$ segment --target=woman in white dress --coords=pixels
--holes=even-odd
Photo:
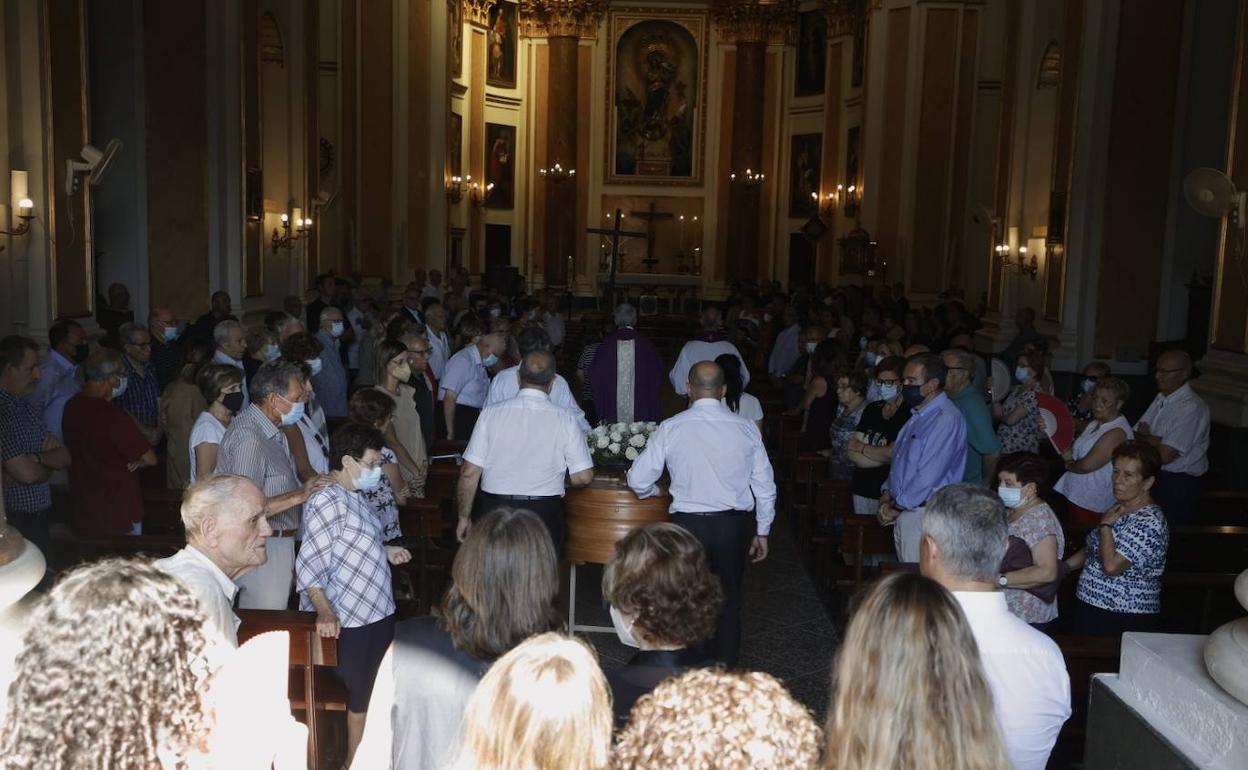
[[[1133,429],[1120,411],[1130,395],[1129,386],[1118,377],[1102,377],[1097,380],[1092,396],[1092,419],[1064,456],[1067,471],[1055,486],[1055,490],[1065,496],[1069,503],[1069,519],[1073,522],[1092,524],[1099,524],[1103,513],[1115,504],[1112,476],[1112,454],[1117,447],[1133,437]]]
[[[243,371],[235,367],[221,364],[207,364],[201,368],[197,376],[197,384],[209,407],[197,417],[189,438],[190,482],[212,475],[215,469],[219,444],[232,419],[242,408],[242,381]]]

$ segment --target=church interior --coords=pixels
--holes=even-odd
[[[494,377],[546,347],[588,433],[596,481],[566,493],[568,552],[559,564],[561,628],[589,642],[608,678],[634,656],[604,598],[618,531],[601,556],[576,557],[578,518],[641,506],[630,464],[656,449],[644,427],[627,460],[601,454],[624,425],[667,421],[696,408],[689,344],[728,344],[743,368],[718,384],[753,399],[777,519],[762,561],[746,565],[739,604],[740,668],[772,674],[824,732],[809,767],[888,767],[836,762],[837,660],[859,603],[882,576],[930,574],[926,560],[901,558],[901,522],[858,507],[858,482],[838,473],[834,446],[806,444],[817,402],[828,398],[833,442],[859,375],[867,403],[882,398],[883,361],[899,356],[892,389],[911,388],[909,366],[934,355],[947,391],[961,350],[974,359],[991,450],[976,483],[994,495],[1011,453],[1015,391],[1033,390],[1025,428],[1039,431],[1029,450],[1049,470],[1032,493],[1053,511],[1063,576],[1083,543],[1113,553],[1118,458],[1092,447],[1097,379],[1116,382],[1127,444],[1144,444],[1163,461],[1154,475],[1181,477],[1186,518],[1170,517],[1154,625],[1106,637],[1063,622],[1087,595],[1081,577],[1059,578],[1048,626],[1069,677],[1068,710],[1039,761],[1018,758],[1004,716],[1000,730],[1010,762],[980,767],[1244,767],[1248,757],[1248,527],[1248,1],[1211,0],[2,0],[0,13],[0,225],[0,333],[34,341],[44,380],[68,330],[82,329],[77,388],[91,388],[91,362],[113,348],[134,373],[131,334],[160,336],[187,362],[197,341],[221,364],[229,320],[246,335],[247,384],[285,350],[288,316],[332,354],[344,319],[359,357],[423,334],[431,393],[421,449],[420,495],[396,506],[409,563],[383,567],[399,621],[432,614],[460,572],[463,470],[481,465],[456,410],[492,410],[445,386],[461,352]],[[156,460],[130,469],[142,502],[136,534],[79,532],[80,461],[49,465],[34,482],[9,459],[64,450],[71,433],[30,449],[5,435],[0,540],[0,684],[19,702],[24,620],[82,561],[171,555],[191,542],[183,484],[166,482],[174,446],[161,373],[158,425],[135,418]],[[273,767],[435,767],[392,757],[379,761],[334,668],[348,657],[292,590],[289,609],[240,609],[235,643],[271,630],[289,634],[277,708],[307,728]],[[1158,432],[1165,403],[1180,386],[1203,417],[1198,470]],[[1080,451],[1101,458],[1106,506],[1078,504],[1058,479],[1082,471]],[[37,559],[21,489],[43,484],[51,544]],[[0,755],[30,739],[0,691]],[[621,341],[606,380],[615,391],[604,414],[593,355]],[[327,407],[319,428],[326,458],[348,416]],[[680,507],[681,471],[667,451],[672,514],[713,509]],[[316,364],[308,384],[308,415],[330,403]],[[0,434],[18,433],[5,394],[9,373],[0,377]],[[342,400],[385,383],[385,360],[378,379],[344,381]],[[343,345],[339,370],[372,375]],[[613,768],[682,767],[616,759]],[[642,383],[650,348],[659,384]],[[759,761],[705,767],[800,767]],[[348,473],[358,455],[317,474]],[[753,486],[761,533],[765,494]],[[605,768],[606,763],[522,766]]]

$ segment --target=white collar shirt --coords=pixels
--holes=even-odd
[[[755,511],[758,535],[766,536],[774,519],[776,492],[772,468],[758,428],[753,422],[734,413],[717,399],[703,398],[694,401],[689,408],[661,423],[628,473],[628,484],[640,499],[660,494],[656,484],[666,465],[671,475],[670,493],[673,501],[669,509],[670,513],[704,513],[730,510]]]
[[[699,340],[691,340],[684,345],[675,364],[669,374],[669,378],[677,394],[686,397],[689,372],[693,365],[703,361],[713,361],[720,355],[731,354],[737,357],[740,362],[743,386],[748,385],[750,377],[747,365],[734,344],[726,340],[711,342]]]
[[[359,370],[359,355],[362,342],[369,333],[369,329],[365,327],[365,323],[369,320],[368,315],[358,308],[353,307],[346,313],[346,320],[352,326],[354,333],[353,338],[348,347],[348,368]]]
[[[546,392],[526,387],[516,397],[488,406],[482,410],[463,455],[464,460],[482,468],[481,489],[494,495],[563,496],[565,489],[564,473],[577,473],[593,467],[586,438],[568,411],[552,403]]]
[[[961,606],[975,638],[988,685],[992,693],[1001,735],[1015,770],[1044,770],[1061,727],[1071,715],[1070,680],[1061,651],[1055,641],[1010,613],[1003,592],[958,592],[952,593]]]
[[[479,351],[475,344],[470,344],[450,357],[445,370],[445,376],[441,379],[438,399],[442,400],[448,392],[454,393],[456,404],[470,407],[481,408],[485,403],[490,382]]]
[[[1201,476],[1208,470],[1207,452],[1209,447],[1210,415],[1208,406],[1198,394],[1191,388],[1190,383],[1186,383],[1168,396],[1159,393],[1134,428],[1138,432],[1140,423],[1147,423],[1151,434],[1159,437],[1164,445],[1171,447],[1179,453],[1173,461],[1163,466],[1163,471]]]
[[[213,360],[214,363],[231,366],[243,370],[244,368],[243,362],[232,358],[219,349],[214,353]],[[241,387],[243,395],[243,408],[246,408],[250,403],[247,379],[245,375],[242,380]]]
[[[580,430],[587,434],[591,429],[565,378],[557,373],[550,394],[550,401],[555,405],[565,409],[572,414]],[[501,402],[513,398],[520,393],[519,372],[520,366],[518,365],[499,372],[490,383],[486,406]]]
[[[81,383],[77,380],[76,371],[77,365],[55,350],[51,350],[41,364],[41,377],[34,392],[26,399],[33,409],[43,418],[45,429],[59,440],[64,440],[62,425],[64,408],[67,401],[81,391]]]
[[[437,332],[428,327],[426,334],[430,347],[428,366],[434,377],[439,380],[443,378],[450,355],[450,341],[445,331]]]
[[[557,313],[550,313],[548,312],[543,315],[542,325],[549,335],[553,347],[557,347],[561,346],[566,334],[566,326],[562,317]]]
[[[232,647],[238,647],[237,630],[241,622],[233,610],[233,603],[239,588],[208,556],[192,545],[188,545],[171,556],[157,560],[155,566],[183,583],[197,599],[207,618],[210,629],[217,632]]]
[[[777,336],[768,364],[769,374],[775,377],[782,377],[790,371],[800,358],[799,339],[801,328],[800,324],[795,323],[781,331]]]

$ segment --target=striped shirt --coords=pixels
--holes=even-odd
[[[128,381],[126,391],[114,399],[114,403],[132,416],[143,426],[156,426],[159,422],[158,400],[159,396],[159,385],[155,367],[150,361],[144,365],[142,373],[135,369],[128,356],[122,356]]]
[[[237,474],[248,478],[261,488],[266,497],[273,498],[296,490],[300,484],[285,436],[254,403],[238,414],[226,430],[219,447],[215,472],[221,474]],[[272,529],[278,530],[299,528],[302,506],[297,505],[269,519]]]
[[[296,560],[296,586],[300,594],[300,610],[316,611],[307,593],[309,588],[320,588],[333,607],[343,628],[355,628],[375,622],[395,613],[390,569],[383,540],[382,523],[361,493],[348,491],[337,483],[314,493],[306,503],[306,532]]]

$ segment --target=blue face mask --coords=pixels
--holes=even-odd
[[[262,354],[266,363],[274,361],[279,357],[280,353],[279,347],[275,344],[270,344],[263,347]]]
[[[890,402],[896,398],[899,392],[897,384],[893,383],[883,385],[879,386],[879,395],[881,400],[890,401]]]
[[[1022,488],[1001,486],[998,489],[998,494],[1005,507],[1010,508],[1016,508],[1022,503]]]
[[[492,353],[482,358],[482,365],[487,368],[491,367],[497,363],[498,359],[496,355]]]
[[[382,469],[379,465],[378,467],[364,469],[361,474],[353,479],[353,484],[357,490],[364,491],[372,490],[378,487],[380,483],[382,475]]]
[[[178,336],[178,331],[176,327],[166,326],[162,334],[163,339],[166,343],[174,341]]]
[[[291,402],[284,398],[279,396],[281,400],[286,401],[292,405],[291,411],[281,416],[281,421],[282,425],[287,426],[295,425],[303,416],[305,412],[305,404],[302,402]]]
[[[870,352],[865,354],[864,360],[867,364],[871,366],[875,366],[879,362],[880,358],[878,354]]]
[[[341,337],[344,332],[344,324],[340,321],[336,321],[331,324],[330,335],[335,338]]]
[[[321,372],[323,365],[322,361],[318,358],[306,361],[307,364],[310,368],[312,376],[315,376]]]
[[[924,400],[920,385],[903,385],[902,391],[903,401],[912,408],[918,407]]]
[[[1021,383],[1026,382],[1030,377],[1030,370],[1028,367],[1018,366],[1014,373],[1016,380]]]
[[[128,387],[128,377],[122,377],[120,380],[120,384],[112,390],[112,398],[116,399],[125,393]]]

